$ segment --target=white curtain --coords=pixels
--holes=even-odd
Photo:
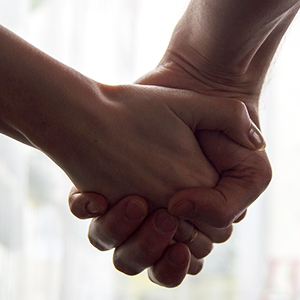
[[[226,300],[247,300],[300,299],[300,238],[298,234],[300,227],[299,175],[300,165],[300,141],[298,132],[299,106],[299,39],[300,23],[296,21],[285,39],[268,77],[261,101],[261,109],[263,117],[263,126],[274,171],[274,179],[268,191],[250,208],[246,219],[236,227],[230,242],[217,246],[206,260],[204,269],[200,275],[187,278],[180,287],[172,290],[161,288],[149,282],[145,273],[135,277],[128,277],[116,271],[111,263],[111,252],[102,253],[93,248],[86,237],[89,222],[76,220],[68,210],[67,197],[71,184],[61,170],[42,154],[1,135],[0,137],[0,300],[80,300],[84,299],[127,300],[185,299]],[[172,30],[186,7],[188,0],[0,0],[0,23],[50,55],[90,77],[101,82],[110,84],[129,83],[154,67],[160,59],[168,43]]]

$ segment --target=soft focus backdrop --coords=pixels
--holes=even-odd
[[[300,22],[295,20],[281,46],[270,70],[262,96],[261,105],[263,131],[268,144],[267,148],[274,170],[273,180],[267,192],[250,207],[246,219],[236,226],[231,240],[225,244],[215,246],[213,252],[206,260],[204,269],[200,275],[187,278],[179,288],[165,289],[150,283],[145,272],[135,277],[128,277],[115,270],[111,262],[111,252],[101,253],[90,245],[86,236],[89,222],[77,220],[68,210],[67,197],[71,184],[62,171],[41,153],[0,135],[0,298],[6,300],[152,300],[197,300],[300,300],[300,206],[299,185],[300,155],[299,114]],[[186,7],[188,0],[0,0],[0,23],[50,55],[90,77],[106,84],[129,83],[153,68],[161,58],[168,43],[172,30]]]

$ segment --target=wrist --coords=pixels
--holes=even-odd
[[[77,116],[76,114],[79,109],[84,109],[86,99],[98,99],[100,90],[98,84],[59,62],[40,51],[5,28],[0,26],[0,63],[1,67],[0,74],[0,107],[1,111],[0,126],[0,131],[22,142],[31,143],[38,148],[47,151],[56,144],[59,140],[63,141],[64,127],[73,125]]]
[[[274,40],[268,44],[272,44],[265,53],[265,56],[272,58],[283,35],[297,12],[300,6],[299,0],[284,1],[278,0],[270,0],[262,1],[258,0],[248,1],[229,0],[224,2],[214,1],[202,1],[192,0],[183,16],[175,28],[170,44],[172,48],[184,46],[186,52],[179,51],[183,58],[194,56],[193,66],[199,65],[203,70],[206,66],[209,74],[210,70],[221,73],[218,75],[230,75],[234,74],[239,75],[247,73],[254,58],[266,40]],[[262,59],[258,68],[263,64],[271,62],[267,59]],[[282,32],[277,28],[285,28]]]
[[[259,126],[258,108],[259,104],[259,99],[261,88],[258,88],[258,84],[255,85],[255,80],[248,78],[248,80],[244,77],[242,78],[237,76],[227,77],[227,81],[221,80],[219,75],[216,73],[210,73],[210,79],[201,69],[194,68],[193,63],[189,63],[185,60],[171,52],[167,52],[164,57],[156,68],[137,80],[136,84],[155,85],[173,88],[183,89],[196,92],[200,94],[210,96],[222,98],[232,98],[244,102],[247,107],[252,120]]]
[[[55,87],[49,96],[45,90],[46,96],[40,99],[40,103],[28,115],[33,117],[20,125],[20,130],[31,142],[36,147],[54,160],[61,167],[68,164],[68,161],[76,159],[72,153],[79,141],[83,140],[87,133],[91,131],[91,120],[99,106],[101,111],[105,116],[105,107],[101,91],[99,84],[69,68],[64,74],[57,74],[58,81]],[[101,116],[96,116],[100,119],[97,125],[100,133],[103,128]]]
[[[157,68],[142,78],[138,83],[162,85],[172,87],[186,89],[214,96],[235,98],[244,102],[247,106],[252,119],[258,124],[258,107],[260,94],[267,71],[280,41],[298,11],[300,2],[295,0],[288,3],[281,3],[276,6],[274,1],[268,3],[252,2],[246,3],[250,8],[245,10],[237,1],[232,9],[227,8],[233,1],[215,4],[213,0],[202,7],[204,2],[191,1],[190,5],[175,29],[166,53]],[[231,18],[224,18],[227,14],[232,14]]]

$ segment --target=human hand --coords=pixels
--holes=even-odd
[[[220,176],[218,183],[213,189],[207,188],[197,188],[182,190],[171,198],[168,204],[169,213],[190,221],[196,226],[204,222],[214,227],[225,228],[237,220],[242,219],[248,206],[265,190],[271,179],[271,168],[265,151],[250,151],[234,143],[220,132],[201,132],[197,134],[197,139],[208,160],[213,164]],[[177,34],[159,65],[155,69],[139,79],[136,83],[150,85],[158,85],[195,91],[203,96],[216,97],[220,99],[227,98],[235,99],[246,105],[252,119],[259,127],[258,103],[260,91],[262,85],[264,69],[260,66],[255,67],[251,66],[246,74],[239,74],[223,72],[211,62],[205,60],[198,52],[185,42],[176,40]]]
[[[134,192],[145,196],[151,205],[151,209],[166,204],[167,198],[179,189],[202,185],[213,187],[219,178],[217,173],[200,150],[194,135],[197,125],[202,125],[201,129],[218,130],[227,130],[227,122],[220,127],[216,125],[205,127],[207,112],[201,110],[206,107],[215,108],[223,104],[213,105],[213,98],[201,108],[198,101],[200,96],[190,92],[154,87],[127,86],[117,87],[109,87],[98,84],[52,59],[5,30],[1,37],[6,41],[2,57],[3,66],[2,79],[3,120],[6,132],[23,141],[19,134],[14,136],[15,132],[21,133],[28,143],[41,150],[55,161],[69,176],[82,191],[104,191],[104,196],[109,195],[108,201],[111,206],[121,198]],[[242,106],[232,99],[226,99],[225,113],[230,102],[241,113]],[[251,127],[251,121],[244,124],[248,134]],[[234,129],[226,133],[234,136],[238,132]],[[245,139],[245,143],[252,146],[248,139]],[[143,161],[148,155],[149,161]],[[127,136],[123,138],[125,129]],[[190,110],[186,110],[187,105]]]
[[[97,248],[102,251],[108,250],[116,247],[114,254],[114,263],[116,268],[130,275],[137,274],[149,266],[149,278],[153,281],[164,286],[171,287],[179,285],[190,268],[190,266],[193,266],[190,272],[198,272],[202,267],[202,260],[195,260],[191,263],[191,255],[187,246],[182,243],[178,243],[168,246],[178,226],[178,220],[167,213],[167,211],[161,209],[154,213],[146,219],[148,212],[148,205],[146,200],[138,196],[132,195],[121,200],[105,213],[107,205],[103,197],[94,193],[80,193],[76,188],[72,188],[69,198],[70,209],[77,217],[84,218],[94,218],[90,226],[89,237],[92,244]],[[93,209],[86,209],[90,203],[93,203]],[[123,262],[119,260],[120,253],[122,253],[121,258],[124,258]]]
[[[176,227],[167,235],[158,230],[154,220],[156,220],[156,212],[151,215],[148,218],[134,235],[128,238],[136,229],[126,225],[126,222],[121,222],[115,223],[116,218],[119,220],[124,218],[120,209],[111,209],[105,218],[103,217],[97,219],[92,223],[89,235],[91,241],[99,250],[105,250],[117,247],[115,253],[115,264],[118,269],[128,274],[136,274],[149,267],[149,276],[155,282],[165,286],[174,286],[179,284],[183,279],[187,272],[191,274],[196,274],[201,270],[203,261],[199,259],[205,256],[211,251],[213,242],[223,242],[229,238],[232,228],[220,230],[213,228],[204,224],[198,224],[197,238],[193,242],[186,245],[182,243],[173,244],[168,247],[169,243],[175,232]],[[87,195],[97,197],[97,194],[81,194],[73,190],[70,197],[71,209],[76,216],[81,217],[94,217],[95,215],[87,214],[85,208],[85,201],[91,201]],[[176,241],[188,241],[195,232],[193,228],[187,223],[181,221],[175,237]],[[175,269],[173,261],[171,263],[169,254],[172,249],[181,252],[185,258],[182,264]],[[230,126],[241,130],[248,127],[241,125],[243,117],[247,117],[247,115],[236,113],[241,117],[237,119],[229,118],[227,124],[228,129],[230,133]],[[247,128],[244,132],[240,132],[237,137],[243,140],[244,135],[246,140],[248,131]],[[126,227],[126,234],[120,233],[119,224],[123,224],[121,231]],[[212,110],[209,115],[214,118],[216,117]],[[137,256],[132,257],[133,252],[142,254]],[[117,208],[124,207],[119,202]],[[220,122],[221,117],[215,119]],[[164,219],[167,217],[164,211]],[[148,241],[157,241],[151,243]]]
[[[183,227],[182,229],[189,232],[190,236],[181,237],[187,239],[185,243],[175,242],[176,236],[180,237],[181,232],[174,233],[180,226],[180,221],[168,214],[166,210],[160,209],[147,217],[148,207],[147,202],[143,198],[133,195],[122,199],[105,213],[107,206],[105,199],[100,195],[93,193],[80,193],[76,188],[72,188],[69,198],[70,208],[74,215],[80,218],[94,218],[90,226],[89,234],[89,238],[92,244],[100,250],[104,251],[116,247],[114,254],[114,264],[117,269],[129,275],[134,275],[147,268],[149,279],[160,285],[167,287],[175,287],[181,283],[187,273],[194,275],[201,271],[203,264],[203,259],[199,258],[206,256],[212,249],[212,239],[219,242],[224,241],[231,235],[231,227],[223,230],[214,229],[210,230],[206,229],[207,236],[200,231],[195,237],[194,230],[189,231],[190,228]],[[190,252],[194,252],[198,255],[198,259]]]
[[[93,191],[102,193],[111,204],[125,196],[133,193],[146,197],[152,207],[166,206],[167,199],[177,191],[186,187],[207,186],[213,187],[218,180],[219,175],[202,152],[194,135],[198,125],[205,130],[226,129],[227,121],[219,127],[208,116],[217,106],[225,111],[231,104],[231,109],[245,112],[245,108],[230,98],[222,99],[222,103],[215,98],[178,89],[134,85],[111,87],[97,83],[60,63],[23,41],[3,28],[1,35],[6,45],[2,56],[3,68],[3,82],[1,92],[3,111],[3,126],[6,133],[39,149],[55,161],[67,174],[81,191]],[[202,120],[211,122],[212,127],[205,128]],[[246,125],[248,132],[251,127],[250,120]],[[246,142],[255,148],[247,138]],[[11,51],[15,51],[16,55],[11,56]],[[231,134],[237,134],[234,129]]]
[[[50,156],[62,167],[81,191],[87,191],[100,192],[108,201],[110,206],[127,195],[136,194],[146,198],[150,206],[150,211],[156,208],[166,207],[168,199],[177,191],[187,187],[208,186],[213,187],[218,179],[218,174],[203,154],[194,135],[197,129],[222,130],[231,137],[251,149],[256,149],[247,136],[250,130],[256,130],[249,117],[244,105],[237,101],[229,99],[222,100],[205,97],[201,98],[195,93],[174,89],[133,85],[101,88],[99,98],[75,105],[80,105],[81,110],[76,107],[76,111],[70,109],[64,119],[65,129],[58,133],[51,141],[60,147],[39,144],[46,153],[49,146]],[[64,149],[73,149],[68,152]]]

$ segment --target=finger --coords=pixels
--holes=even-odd
[[[96,193],[86,193],[88,192],[81,193],[76,187],[72,187],[72,188],[69,194],[69,206],[72,213],[77,217],[81,219],[92,218],[101,215],[105,213],[108,207],[108,203],[104,197]]]
[[[195,258],[192,254],[190,264],[188,272],[189,275],[196,275],[201,272],[202,268],[203,270],[204,261],[203,259],[199,259]]]
[[[122,272],[129,275],[134,275],[153,265],[163,254],[173,237],[177,229],[178,223],[177,219],[169,214],[166,209],[159,209],[153,213],[145,220],[140,228],[127,240],[114,251],[114,264],[117,269]]]
[[[246,105],[241,101],[233,99],[205,97],[199,99],[199,94],[195,97],[187,97],[186,101],[176,101],[177,98],[173,99],[170,105],[173,110],[184,122],[190,126],[193,131],[198,130],[216,130],[223,131],[226,135],[237,143],[252,150],[264,150],[266,145],[263,137],[260,131],[250,118]],[[188,110],[182,109],[182,105],[189,108]]]
[[[208,223],[200,222],[198,221],[197,223],[199,231],[203,233],[205,235],[214,243],[223,243],[229,239],[231,235],[233,230],[233,226],[229,226],[225,228],[219,228],[213,227],[207,224]]]
[[[197,230],[196,231],[196,236],[190,241],[185,242],[185,243],[189,248],[191,252],[196,259],[201,259],[205,257],[212,251],[213,247],[213,243],[210,238],[209,238],[204,234],[201,232]]]
[[[193,188],[184,190],[179,192],[172,197],[168,203],[168,209],[171,214],[188,220],[198,227],[200,220],[213,227],[221,228],[225,228],[229,226],[242,215],[249,206],[267,187],[271,179],[272,171],[265,151],[252,151],[235,144],[222,133],[206,132],[202,132],[197,137],[201,147],[208,158],[214,165],[221,177],[215,188]]]
[[[125,198],[120,201],[107,211],[106,215],[93,219],[90,225],[88,237],[91,243],[97,248],[102,251],[108,250],[120,245],[121,244],[132,235],[141,224],[148,213],[148,205],[145,199],[138,196],[133,195]]]
[[[190,262],[191,256],[190,252],[188,248],[185,244],[181,243],[175,243],[168,247],[161,257],[153,266],[148,269],[148,276],[150,280],[157,284],[162,286],[171,288],[180,285],[190,268]],[[192,272],[199,268],[198,263],[197,266],[193,266]]]
[[[238,218],[234,220],[234,223],[238,223],[244,219],[247,213],[247,210],[245,210]]]
[[[174,215],[190,221],[197,226],[200,226],[199,220],[208,224],[213,227],[222,228],[228,228],[235,220],[239,220],[247,207],[263,192],[267,185],[266,178],[261,179],[254,177],[256,173],[251,165],[249,168],[244,168],[225,172],[215,188],[192,188],[180,191],[171,198],[168,204],[168,209],[170,213]]]
[[[251,203],[240,203],[234,196],[230,197],[221,193],[216,189],[202,188],[193,188],[189,189],[186,189],[179,192],[169,201],[169,210],[171,214],[188,220],[197,226],[199,226],[199,220],[203,221],[213,227],[220,228],[228,228],[239,216],[238,214],[240,210],[244,210],[244,205],[248,205]]]
[[[206,235],[202,232],[200,231],[194,226],[188,222],[184,221],[180,221],[179,224],[178,229],[175,235],[174,234],[174,239],[175,241],[185,243],[189,248],[194,257],[198,259],[204,258],[206,256],[212,251],[213,247],[213,241]]]
[[[179,220],[179,224],[178,228],[174,237],[174,241],[175,240],[179,242],[187,242],[193,240],[195,240],[195,232],[198,231],[205,235],[214,243],[222,243],[228,240],[232,233],[233,228],[234,227],[230,226],[226,228],[218,228],[210,226],[207,224],[203,222],[198,221],[197,223],[198,227],[196,228],[193,224],[188,221]]]

